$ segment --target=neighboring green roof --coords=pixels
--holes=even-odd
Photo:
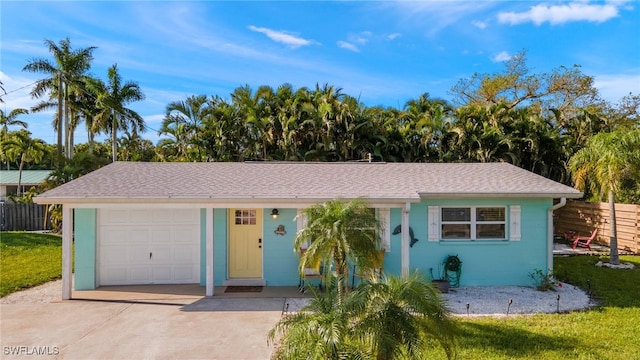
[[[48,178],[52,171],[53,170],[23,170],[22,175],[21,184],[25,185],[32,184],[34,185],[42,182]],[[0,185],[17,185],[18,183],[19,171],[15,170],[0,170]]]

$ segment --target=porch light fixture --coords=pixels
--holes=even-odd
[[[278,209],[274,209],[276,208],[272,209],[271,216],[273,219],[277,219],[279,215],[279,213]]]

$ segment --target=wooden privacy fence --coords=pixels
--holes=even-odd
[[[567,231],[576,231],[581,235],[590,235],[595,228],[598,228],[597,242],[608,246],[611,234],[611,220],[608,203],[591,203],[580,201],[569,200],[565,206],[555,211],[554,224],[554,234],[563,234]],[[616,210],[617,240],[619,249],[632,252],[636,254],[640,254],[640,205],[624,204],[616,204],[615,209]]]
[[[42,205],[30,203],[16,203],[18,204],[2,202],[0,205],[0,231],[36,231],[51,230],[50,218],[46,216],[47,209],[47,205]]]

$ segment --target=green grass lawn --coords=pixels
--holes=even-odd
[[[586,290],[590,289],[601,305],[588,311],[580,311],[567,314],[548,314],[528,316],[514,316],[506,318],[459,318],[460,330],[458,354],[459,359],[640,359],[640,256],[621,256],[621,262],[630,262],[636,265],[635,270],[618,270],[595,267],[598,260],[608,261],[608,259],[588,256],[555,257],[555,272],[559,280],[578,286]],[[434,358],[445,359],[444,353],[435,346],[434,351]]]
[[[59,235],[18,232],[1,232],[0,237],[0,298],[18,290],[35,286],[57,278],[61,278],[61,265],[62,241]]]

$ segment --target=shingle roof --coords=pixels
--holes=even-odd
[[[423,197],[494,197],[498,196],[539,197],[580,197],[582,193],[572,188],[506,163],[328,163],[310,162],[170,163],[116,162],[42,194],[35,199],[40,203],[103,202],[133,200],[150,200],[168,202],[208,202],[238,200],[319,200],[362,197],[382,201],[416,201]]]
[[[22,175],[21,184],[26,185],[35,185],[40,183],[47,179],[50,174],[51,174],[51,170],[23,170]],[[0,170],[0,185],[18,185],[19,170]]]

